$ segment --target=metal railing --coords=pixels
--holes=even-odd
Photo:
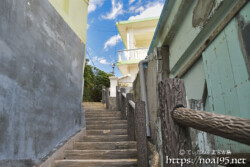
[[[136,48],[138,49],[134,49],[124,50],[118,51],[118,61],[134,60],[140,60],[144,59],[147,55],[148,48]]]

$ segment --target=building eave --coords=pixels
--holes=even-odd
[[[148,18],[138,19],[123,21],[117,22],[116,25],[122,25],[134,23],[138,23],[148,21],[157,20],[160,18],[158,17],[150,17]]]
[[[213,12],[213,13],[204,26],[205,27],[200,27],[200,31],[194,38],[187,48],[183,52],[179,57],[177,62],[173,66],[170,70],[171,77],[177,77],[179,78],[183,76],[200,57],[201,57],[202,53],[223,29],[227,24],[248,1],[249,0],[224,0]],[[154,48],[166,46],[171,45],[171,43],[178,32],[181,25],[182,25],[183,19],[189,11],[192,4],[188,1],[180,1],[170,0],[165,3],[159,22],[149,49],[148,54],[149,55],[153,53]]]
[[[137,64],[142,60],[127,60],[125,61],[121,61],[117,62],[117,66],[124,65]]]
[[[127,29],[132,27],[133,28],[137,28],[141,26],[144,22],[148,22],[150,26],[151,22],[152,22],[152,24],[157,21],[158,23],[159,17],[151,17],[149,18],[137,19],[133,20],[121,21],[116,23],[116,26],[122,39],[124,45],[127,50],[128,47],[127,46],[126,39],[127,41],[126,36],[124,33],[124,30],[128,30]]]
[[[181,24],[180,24],[185,16],[185,15],[192,3],[188,2],[190,1],[185,1],[167,0],[165,4],[162,11],[157,27],[152,40],[149,48],[148,55],[153,52],[153,48],[158,47],[160,47],[164,45],[168,45],[171,41],[175,35],[175,34],[178,30],[178,29]],[[168,42],[165,41],[168,40]]]

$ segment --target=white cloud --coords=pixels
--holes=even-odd
[[[87,29],[89,29],[90,25],[88,23],[87,25]]]
[[[108,20],[114,19],[118,16],[122,14],[123,14],[123,4],[119,2],[114,1],[116,0],[111,0],[112,2],[112,8],[110,12],[105,15],[100,16],[104,19],[110,19]]]
[[[100,63],[101,64],[107,65],[111,65],[112,64],[108,62],[105,58],[101,57],[99,57],[95,56],[94,58],[93,56],[93,61],[95,61],[96,63],[96,61]]]
[[[139,8],[134,11],[137,11],[141,13],[135,16],[132,16],[128,19],[131,20],[140,19],[144,18],[153,17],[160,16],[161,12],[163,8],[163,4],[158,2],[154,3],[150,3],[146,6],[145,10]]]
[[[133,12],[137,9],[136,8],[135,6],[131,6],[130,8],[129,6],[129,12]]]
[[[101,58],[99,62],[102,64],[109,65],[111,63],[108,63],[106,59],[102,58],[102,60]]]
[[[118,42],[121,42],[121,37],[118,33],[118,35],[115,35],[111,37],[105,42],[104,47],[105,50],[108,50],[108,46],[109,47],[115,46]]]
[[[103,5],[104,1],[105,0],[90,0],[88,9],[88,13],[90,13],[96,10],[97,7],[101,7]]]
[[[135,0],[129,0],[129,5],[135,2]]]
[[[144,7],[140,6],[142,7],[137,8],[135,11],[135,13],[143,12],[144,11]]]
[[[129,8],[129,12],[130,14],[134,13],[138,13],[142,12],[145,8],[143,6],[139,6],[135,5],[136,6],[130,6]]]

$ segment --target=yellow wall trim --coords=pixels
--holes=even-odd
[[[89,0],[49,0],[49,1],[54,7],[57,11],[62,17],[65,21],[76,34],[80,39],[82,41],[86,44],[87,34],[87,22],[88,8]]]

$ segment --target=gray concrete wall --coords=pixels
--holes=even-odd
[[[47,155],[63,141],[67,140],[70,136],[74,134],[83,127],[81,105],[82,103],[83,63],[85,55],[85,46],[73,32],[47,0],[2,0],[0,7],[0,160],[21,160],[30,159],[37,163]],[[8,161],[1,161],[0,166],[4,163]]]
[[[157,61],[155,57],[151,56],[150,55],[147,68],[144,69],[145,77],[147,92],[148,101],[149,115],[150,120],[151,140],[153,145],[155,146],[156,150],[160,157],[159,164],[157,165],[162,166],[163,166],[163,159],[162,146],[161,125],[160,115],[158,105],[158,97],[157,86],[158,80],[157,65]],[[141,88],[140,79],[140,75],[139,72],[133,84],[133,90],[135,101],[139,101],[142,100],[141,97]]]
[[[166,76],[162,77],[161,76],[165,69],[163,68],[167,66],[167,62],[162,62],[161,66],[158,65],[157,56],[159,56],[160,52],[156,53],[149,55],[148,67],[145,71],[147,88],[148,102],[150,120],[151,134],[151,138],[152,142],[155,146],[160,158],[159,166],[163,166],[162,138],[161,127],[161,114],[159,110],[158,87],[159,80],[166,78]],[[199,60],[183,77],[185,85],[187,96],[187,100],[192,99],[201,99],[202,97],[204,87],[205,77],[202,60]],[[206,133],[190,128],[190,134],[192,142],[192,147],[193,151],[197,149],[204,151],[205,150],[212,150],[212,144],[213,140],[212,136]],[[139,79],[136,79],[134,83],[134,92],[137,92],[137,98],[139,98],[138,93],[140,90],[140,84]],[[162,69],[157,70],[157,66]],[[163,72],[157,72],[161,70]],[[139,75],[136,77],[139,78]],[[162,55],[165,56],[167,55]]]
[[[157,62],[156,58],[151,56],[149,59],[148,66],[147,70],[145,74],[147,76],[146,79],[147,90],[148,102],[149,114],[150,122],[151,134],[151,138],[153,143],[156,147],[156,151],[157,151],[160,157],[160,164],[158,165],[162,166],[163,164],[163,159],[162,144],[161,125],[161,114],[159,110],[158,103],[158,79],[157,66]]]
[[[34,164],[32,160],[2,160],[4,161],[0,161],[0,166],[3,167],[33,167]]]

